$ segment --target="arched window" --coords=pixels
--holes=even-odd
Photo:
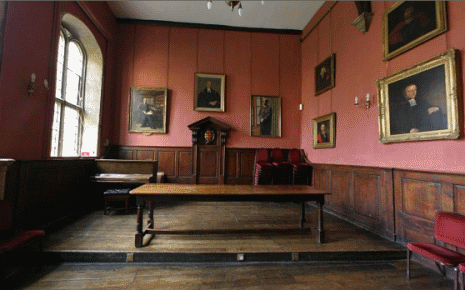
[[[85,80],[85,67],[84,65],[86,60],[84,51],[81,45],[68,30],[62,28],[60,34],[57,64],[56,89],[54,117],[52,132],[52,149],[51,156],[80,156],[80,150],[84,110],[83,77]]]
[[[103,56],[96,40],[92,33],[82,21],[69,14],[64,14],[60,31],[57,60],[57,66],[55,100],[51,144],[51,157],[62,157],[97,156],[100,116],[100,107],[103,70]]]

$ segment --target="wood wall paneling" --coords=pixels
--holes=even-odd
[[[326,209],[331,212],[351,222],[374,232],[391,240],[395,240],[394,208],[392,178],[392,169],[388,169],[369,167],[338,165],[320,164],[312,164],[313,170],[313,186],[329,191],[333,194],[326,199]]]
[[[465,210],[463,201],[463,197],[465,186],[465,175],[442,173],[413,171],[405,170],[394,170],[394,176],[395,198],[395,215],[397,236],[399,242],[404,244],[410,241],[431,241],[434,231],[434,224],[435,216],[438,211],[442,211],[455,212],[461,214],[465,214]]]
[[[186,152],[180,151],[179,154],[179,176],[191,176],[192,174],[192,152],[190,151]]]
[[[157,160],[159,161],[159,171],[160,171],[164,172],[166,177],[175,177],[176,175],[176,152],[174,151],[158,151],[158,156]]]

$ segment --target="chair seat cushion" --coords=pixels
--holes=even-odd
[[[1,239],[0,242],[0,252],[3,251],[9,251],[19,247],[25,244],[29,241],[33,239],[41,237],[45,235],[45,232],[41,230],[33,230],[29,231],[19,231],[15,233],[10,237],[7,239]]]
[[[272,166],[285,167],[291,167],[292,165],[290,163],[283,161],[279,162],[275,162],[271,163],[274,165]]]
[[[294,167],[308,167],[310,166],[306,163],[302,163],[298,162],[300,163],[289,163]]]
[[[272,166],[272,164],[265,162],[257,162],[256,166],[261,169],[262,168],[271,168]]]
[[[129,195],[131,189],[109,189],[104,192],[104,195]]]
[[[412,251],[439,262],[441,262],[449,266],[455,266],[461,263],[465,263],[465,256],[456,252],[435,244],[431,243],[408,243],[407,248]]]

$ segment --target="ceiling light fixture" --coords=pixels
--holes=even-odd
[[[238,10],[239,16],[242,16],[242,6],[241,1],[225,1],[228,6],[231,7],[231,11],[234,11],[234,9],[238,4]],[[208,1],[207,4],[208,11],[209,10],[211,10],[212,6],[212,1]],[[264,4],[264,1],[262,1],[262,4]]]

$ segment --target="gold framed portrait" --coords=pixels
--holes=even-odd
[[[195,77],[194,110],[199,111],[225,112],[225,75],[211,74],[199,73],[195,73]]]
[[[335,86],[335,54],[333,54],[328,57],[322,62],[315,67],[315,96],[319,95]]]
[[[167,133],[167,100],[168,90],[165,88],[143,87],[130,87],[129,114],[129,133],[142,133],[146,135],[161,133]]]
[[[383,143],[443,139],[457,139],[459,135],[459,126],[456,73],[456,53],[453,48],[443,53],[392,75],[376,81],[378,92],[379,114],[379,141]]]
[[[263,96],[251,96],[251,123],[250,132],[251,136],[256,137],[281,137],[281,97]]]
[[[428,40],[446,31],[447,30],[446,7],[445,1],[399,1],[383,13],[383,59],[388,60]]]
[[[331,113],[326,115],[316,118],[312,120],[312,128],[313,144],[313,148],[318,149],[327,148],[331,148],[335,147],[336,127],[335,121],[336,121],[336,113]]]

